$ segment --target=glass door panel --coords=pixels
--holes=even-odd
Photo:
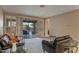
[[[8,19],[7,24],[7,29],[8,27],[10,31],[16,34],[16,20],[12,19],[14,20]]]

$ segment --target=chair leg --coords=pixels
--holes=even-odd
[[[77,53],[78,49],[78,47],[76,47],[76,49],[75,53]]]

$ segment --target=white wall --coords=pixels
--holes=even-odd
[[[78,11],[74,11],[69,13],[61,14],[63,15],[54,16],[52,17],[50,23],[51,23],[50,30],[51,35],[61,36],[64,35],[69,35],[74,39],[78,41],[79,41],[79,9]]]
[[[3,33],[3,13],[1,9],[0,10],[0,35],[4,34]]]

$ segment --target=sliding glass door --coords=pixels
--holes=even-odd
[[[32,36],[36,33],[35,28],[35,22],[23,22],[23,35],[25,35],[29,37],[30,36]]]

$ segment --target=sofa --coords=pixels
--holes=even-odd
[[[72,39],[69,35],[64,35],[66,36],[56,37],[54,41],[50,41],[42,40],[42,46],[43,52],[54,53],[62,53],[67,50],[69,51],[69,48],[66,47],[65,49],[65,46],[68,42],[69,44]]]

